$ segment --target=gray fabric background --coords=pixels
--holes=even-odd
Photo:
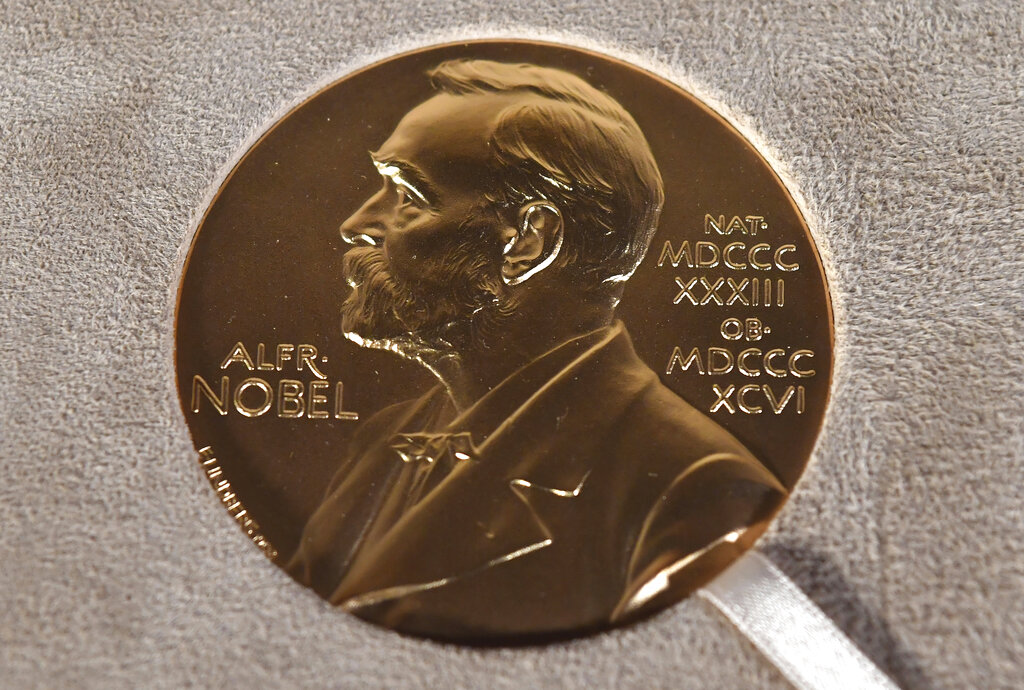
[[[4,2],[0,15],[0,453],[0,685],[8,687],[560,687],[782,688],[783,679],[706,603],[691,599],[638,626],[579,641],[525,649],[475,650],[403,638],[338,613],[293,583],[248,544],[200,476],[175,396],[171,358],[172,295],[196,215],[247,142],[314,86],[382,55],[438,41],[499,35],[559,39],[650,65],[730,114],[777,162],[802,201],[827,263],[837,314],[837,371],[831,410],[812,466],[762,547],[884,668],[908,688],[1007,688],[1024,685],[1024,546],[1021,539],[1024,457],[1021,316],[1024,227],[1024,22],[1019,4],[762,3],[581,0],[572,2],[372,1],[259,5],[242,2],[65,3]]]

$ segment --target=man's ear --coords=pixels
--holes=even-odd
[[[557,257],[562,245],[564,233],[563,219],[560,210],[548,201],[532,201],[525,204],[520,208],[517,219],[518,228],[507,227],[502,230],[502,239],[505,243],[502,254],[503,258],[501,269],[502,279],[507,285],[518,285],[549,266]]]

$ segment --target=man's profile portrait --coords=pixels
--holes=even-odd
[[[781,483],[734,436],[667,388],[637,354],[615,307],[652,241],[665,195],[661,175],[642,130],[616,100],[566,71],[524,64],[459,59],[442,63],[427,75],[436,93],[406,114],[385,142],[375,142],[366,166],[380,175],[381,187],[341,224],[340,234],[350,246],[341,264],[351,292],[341,305],[341,328],[348,339],[364,347],[387,350],[429,368],[439,383],[428,391],[378,412],[362,424],[305,530],[288,572],[329,600],[367,619],[408,632],[454,639],[542,635],[601,628],[656,610],[703,583],[756,538],[786,493]]]

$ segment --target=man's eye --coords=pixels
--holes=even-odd
[[[417,206],[416,201],[412,194],[402,186],[397,186],[398,196],[398,204],[400,208],[413,208]]]

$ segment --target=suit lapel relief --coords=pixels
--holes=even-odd
[[[286,569],[297,578],[323,594],[332,591],[352,562],[394,497],[405,494],[405,487],[412,477],[409,469],[396,454],[383,452],[378,443],[372,443],[354,452],[359,461],[340,468],[327,491],[324,500],[308,521],[298,550]],[[414,403],[396,410],[396,417],[388,423],[391,427],[419,426],[429,422],[445,399],[443,390],[439,385]],[[357,438],[355,443],[359,444],[363,439]]]
[[[549,534],[534,518],[526,504],[516,498],[498,475],[484,464],[490,459],[485,456],[459,462],[432,492],[406,512],[389,531],[364,549],[332,598],[337,604],[355,598],[349,605],[362,605],[442,585],[498,563],[545,548],[550,544]]]
[[[454,469],[418,503],[408,510],[383,537],[365,548],[331,600],[355,608],[446,585],[510,561],[565,547],[576,537],[566,530],[602,457],[598,446],[607,429],[604,423],[614,421],[654,374],[641,365],[647,376],[636,376],[636,357],[621,325],[573,360],[503,420],[493,432],[473,448],[477,454],[456,463]],[[473,425],[474,419],[457,419],[446,431],[459,435]]]

